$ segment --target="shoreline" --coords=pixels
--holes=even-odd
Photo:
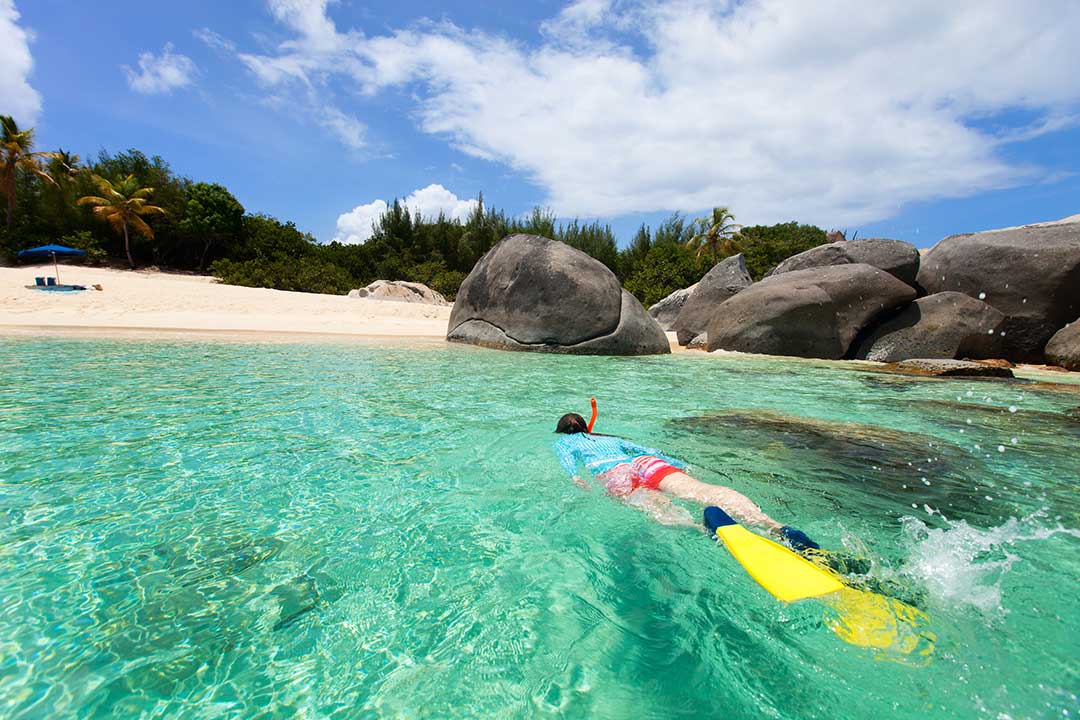
[[[8,334],[100,334],[104,335],[164,333],[248,338],[281,335],[302,337],[419,338],[444,340],[451,307],[227,285],[210,276],[60,265],[62,282],[88,286],[99,285],[104,289],[68,293],[44,292],[25,287],[33,284],[35,276],[52,274],[52,267],[30,266],[0,269],[0,332]]]
[[[25,288],[44,269],[40,266],[0,267],[0,339],[54,337],[88,339],[170,340],[283,344],[309,342],[428,348],[448,348],[446,334],[451,307],[218,284],[212,276],[141,270],[134,271],[61,264],[61,276],[65,282],[104,286],[104,291],[89,290],[72,294],[49,293]],[[724,352],[707,353],[678,346],[674,332],[667,333],[673,356],[721,359],[752,358],[823,363],[855,369],[878,370],[883,364],[854,360],[827,360]],[[1080,384],[1080,373],[1028,365],[1015,365],[1017,377],[1068,384]]]

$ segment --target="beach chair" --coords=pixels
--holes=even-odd
[[[45,277],[36,277],[35,280],[35,285],[39,287],[42,287],[46,285],[46,282]]]
[[[57,285],[56,278],[54,277],[47,277],[46,280],[46,284],[51,287]]]

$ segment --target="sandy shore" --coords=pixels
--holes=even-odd
[[[223,285],[206,276],[59,265],[62,282],[84,285],[101,284],[103,291],[60,293],[27,289],[36,276],[52,275],[52,265],[0,268],[0,330],[19,331],[183,331],[229,334],[269,333],[282,334],[307,333],[342,336],[444,338],[451,308],[445,307]]]

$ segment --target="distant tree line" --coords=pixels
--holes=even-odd
[[[372,237],[363,244],[320,243],[294,225],[263,214],[252,214],[221,184],[199,182],[177,175],[163,158],[132,149],[114,155],[104,150],[87,162],[66,151],[35,152],[32,130],[20,130],[10,117],[0,116],[3,134],[0,152],[0,191],[4,196],[6,215],[0,230],[0,258],[10,262],[20,249],[54,242],[87,251],[87,262],[154,265],[161,268],[211,273],[226,283],[306,292],[343,293],[378,279],[419,281],[451,298],[480,257],[507,234],[530,233],[560,240],[589,254],[611,269],[629,291],[647,305],[698,281],[716,261],[741,251],[755,280],[786,257],[827,241],[822,228],[794,223],[740,228],[727,208],[716,208],[709,217],[692,219],[675,212],[654,229],[643,225],[621,250],[609,225],[575,219],[559,223],[552,212],[538,208],[521,218],[487,206],[482,197],[467,218],[421,217],[396,199],[375,223]]]

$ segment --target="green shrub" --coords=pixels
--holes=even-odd
[[[108,258],[107,253],[101,248],[99,239],[90,232],[85,230],[65,235],[56,240],[57,244],[85,251],[85,261],[87,265],[99,266],[106,262]]]
[[[694,253],[681,244],[665,243],[653,247],[649,250],[638,270],[626,280],[625,288],[647,307],[676,291],[698,282],[708,269],[694,257]]]
[[[345,294],[356,284],[348,274],[333,264],[309,258],[293,259],[257,259],[244,261],[218,260],[211,265],[211,273],[222,282],[226,284],[325,294]]]
[[[785,259],[809,249],[827,242],[825,230],[815,226],[790,222],[768,226],[752,226],[743,228],[739,233],[738,244],[744,255],[748,271],[755,281],[759,280],[769,271]]]

